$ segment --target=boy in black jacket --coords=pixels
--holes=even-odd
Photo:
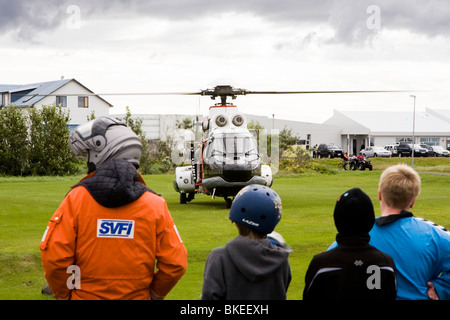
[[[314,256],[307,271],[305,278],[305,286],[303,294],[303,300],[394,300],[397,292],[395,270],[395,265],[392,258],[369,244],[369,232],[372,228],[375,220],[373,205],[369,197],[360,188],[353,188],[341,195],[337,200],[334,212],[335,224],[338,232],[336,239],[338,246],[333,249]]]

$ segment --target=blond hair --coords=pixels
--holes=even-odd
[[[410,204],[415,200],[420,193],[421,187],[421,179],[415,170],[404,164],[399,164],[387,168],[380,177],[379,188],[383,201],[390,207],[400,209],[409,209]]]

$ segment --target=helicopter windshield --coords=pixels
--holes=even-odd
[[[216,133],[208,142],[206,147],[204,160],[206,164],[208,164],[213,171],[231,170],[238,171],[251,171],[257,169],[260,165],[260,159],[256,142],[253,136],[248,132],[241,132],[235,133],[225,132],[223,133]]]

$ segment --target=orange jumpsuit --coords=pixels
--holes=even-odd
[[[175,226],[164,198],[146,190],[136,201],[114,208],[108,208],[98,204],[84,186],[76,186],[67,195],[51,218],[40,244],[42,263],[47,281],[54,295],[60,299],[159,299],[164,298],[186,271],[187,259],[187,252]],[[78,266],[79,285],[69,290],[68,279],[71,275],[67,268],[72,265]]]

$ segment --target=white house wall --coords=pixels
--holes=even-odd
[[[71,81],[53,92],[51,96],[48,96],[36,103],[35,107],[39,108],[43,105],[56,105],[56,95],[63,96],[67,96],[67,109],[70,113],[70,118],[69,125],[78,125],[86,122],[89,115],[93,112],[95,113],[95,117],[108,116],[110,111],[110,105],[103,100],[95,96],[88,96],[88,94],[93,94],[75,81]],[[78,97],[84,94],[89,98],[88,108],[78,108]],[[80,95],[74,96],[69,95],[75,93]]]

